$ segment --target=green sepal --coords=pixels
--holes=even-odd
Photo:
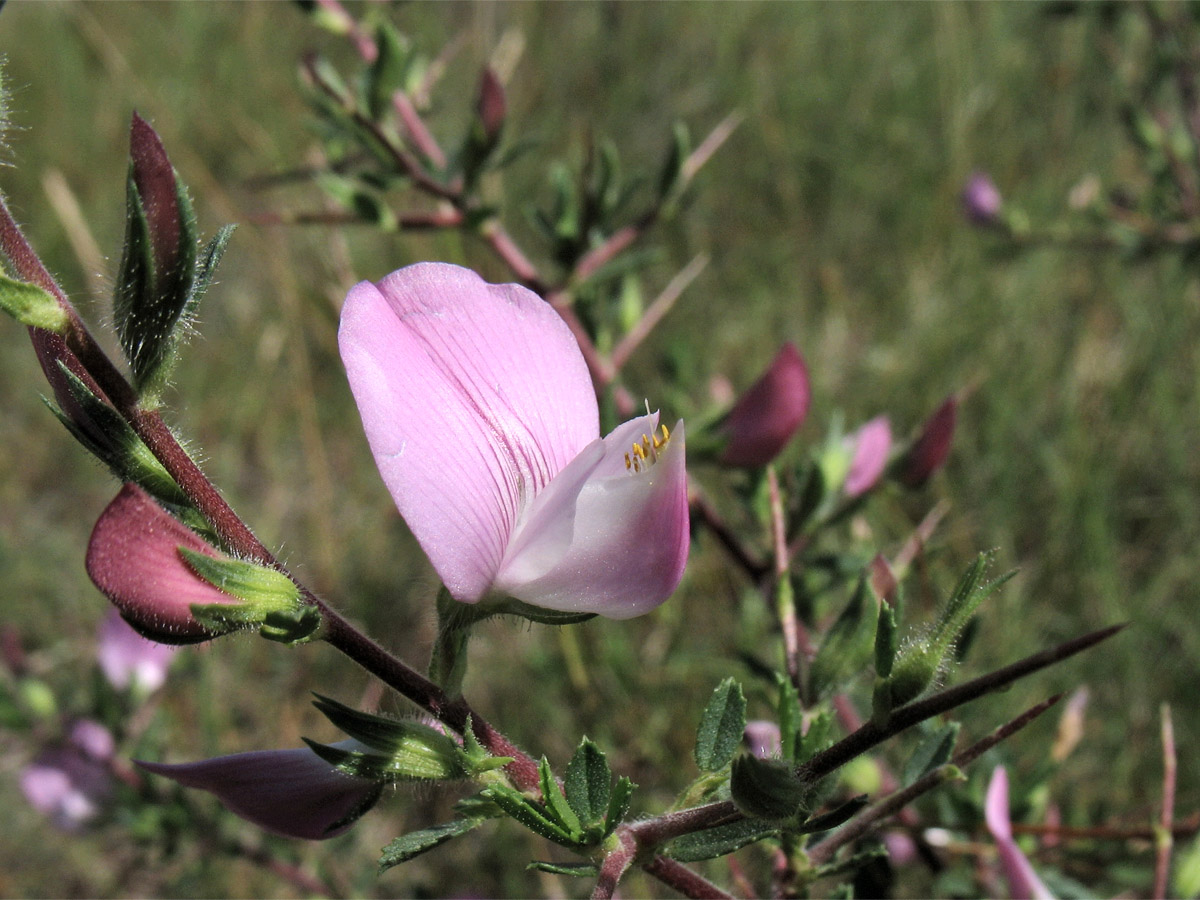
[[[892,606],[886,603],[881,603],[876,628],[874,654],[876,675],[880,678],[886,678],[890,675],[898,648],[897,627],[895,612]]]
[[[24,325],[62,334],[69,325],[69,315],[53,295],[36,285],[16,280],[0,273],[0,309]]]
[[[313,605],[303,602],[299,589],[291,579],[279,571],[258,564],[226,557],[214,557],[181,547],[177,550],[189,567],[201,578],[223,592],[242,601],[236,604],[195,604],[190,607],[194,617],[204,626],[218,632],[228,631],[230,627],[258,627],[263,638],[290,644],[305,642],[316,638],[323,623],[320,611]]]
[[[550,816],[545,807],[510,787],[498,784],[490,786],[482,791],[480,795],[485,799],[493,801],[502,811],[537,834],[562,845],[573,848],[579,844],[572,835]]]
[[[777,821],[791,819],[807,813],[806,807],[811,795],[811,786],[800,779],[791,764],[779,759],[762,759],[749,754],[743,754],[733,761],[730,777],[730,791],[733,802],[746,816]]]
[[[804,822],[797,831],[798,834],[810,834],[829,830],[842,824],[868,805],[869,801],[867,795],[863,794],[854,797],[829,812],[816,816]]]
[[[945,726],[926,736],[913,752],[903,769],[902,782],[907,787],[927,773],[949,761],[953,753],[961,728],[961,722],[950,722]]]
[[[745,714],[746,702],[740,685],[731,677],[722,681],[714,691],[702,715],[694,750],[695,761],[702,772],[715,772],[730,763],[742,740],[745,727]]]
[[[500,598],[500,599],[485,601],[485,607],[489,616],[497,616],[510,615],[519,617],[538,624],[555,625],[568,625],[581,623],[596,618],[597,614],[561,611],[537,607],[511,597]]]
[[[458,780],[467,774],[453,753],[445,753],[436,743],[426,741],[427,735],[412,734],[397,742],[393,750],[385,753],[350,750],[320,743],[307,738],[301,738],[320,757],[345,774],[365,779],[392,782]]]
[[[630,812],[632,795],[637,786],[628,776],[621,776],[617,780],[611,791],[608,807],[605,816],[604,838],[610,836]]]
[[[751,818],[684,835],[670,842],[664,850],[665,854],[680,862],[689,863],[725,856],[758,841],[778,834],[780,827],[778,822]]]
[[[190,507],[189,498],[120,413],[90,390],[64,363],[57,361],[68,394],[79,407],[83,421],[76,421],[57,405],[48,399],[43,400],[58,419],[87,450],[107,465],[119,481],[136,483],[157,499],[174,506]]]
[[[314,705],[337,727],[349,736],[370,748],[395,759],[413,759],[412,778],[458,778],[477,773],[473,759],[448,735],[437,729],[416,721],[391,719],[358,710],[317,694]],[[421,774],[424,759],[436,759],[442,774]],[[503,765],[512,759],[488,757],[488,762]]]
[[[564,784],[566,801],[584,826],[600,825],[604,821],[609,809],[612,791],[611,772],[604,753],[595,743],[584,737],[568,765]]]
[[[378,871],[382,873],[395,866],[410,860],[475,829],[488,820],[484,818],[463,818],[401,836],[392,841],[384,848],[378,864]]]
[[[575,877],[596,877],[599,872],[598,866],[591,863],[562,863],[543,861],[534,861],[526,865],[527,870],[539,871],[551,874]]]
[[[849,602],[827,633],[810,668],[806,692],[810,704],[842,688],[846,682],[864,669],[872,654],[876,615],[872,604],[867,602],[869,597],[867,579],[861,576]]]
[[[539,784],[543,799],[542,804],[549,816],[571,837],[572,841],[578,842],[583,836],[582,824],[575,812],[571,807],[556,780],[547,758],[543,756],[539,762]]]

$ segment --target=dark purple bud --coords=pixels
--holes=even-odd
[[[488,67],[483,70],[480,81],[476,110],[486,140],[489,144],[497,142],[505,121],[507,109],[506,99],[504,89],[492,68]]]
[[[159,137],[152,127],[135,112],[132,117],[130,139],[131,174],[145,217],[155,268],[156,278],[160,280],[174,274],[179,267],[184,226],[179,203],[175,173]]]
[[[898,480],[906,486],[915,488],[921,486],[944,465],[952,444],[956,421],[957,399],[951,394],[926,422],[921,433],[900,463],[897,473]]]
[[[199,642],[219,636],[195,620],[191,610],[192,605],[237,604],[241,601],[200,578],[179,553],[179,548],[220,559],[216,551],[168,513],[141,488],[127,483],[101,515],[91,535],[85,564],[92,581],[111,600],[126,621],[141,634],[161,643],[182,644]]]
[[[981,172],[975,172],[970,177],[964,187],[961,196],[962,206],[965,217],[972,223],[983,226],[995,224],[998,220],[1003,207],[1003,199],[998,189],[989,176]]]
[[[210,791],[233,813],[269,831],[283,836],[312,840],[331,838],[345,831],[378,800],[381,786],[378,782],[344,774],[307,748],[239,753],[190,763],[173,765],[136,761],[144,770],[173,779],[184,786]],[[361,748],[356,742],[344,742],[335,746],[353,745]]]
[[[736,467],[759,467],[767,464],[780,453],[804,421],[810,403],[810,386],[807,367],[796,347],[790,342],[783,345],[766,371],[738,400],[722,424],[721,430],[729,441],[719,458],[722,463]]]

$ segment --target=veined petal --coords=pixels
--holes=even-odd
[[[422,263],[396,271],[377,284],[360,282],[348,294],[339,332],[339,346],[375,461],[400,511],[453,597],[474,603],[488,590],[501,566],[507,544],[527,504],[599,434],[597,403],[586,365],[569,329],[549,304],[520,285],[489,285],[468,269],[445,264]]]
[[[689,544],[684,428],[681,420],[666,442],[653,443],[658,413],[626,422],[601,441],[586,448],[534,502],[515,537],[496,580],[497,589],[538,607],[575,612],[592,612],[616,619],[638,616],[661,604],[674,590],[682,575]],[[634,443],[648,450],[631,453]]]
[[[248,752],[182,764],[165,764],[136,761],[144,770],[168,777],[185,786],[210,791],[235,814],[267,830],[284,836],[315,840],[333,837],[345,831],[378,800],[381,786],[376,782],[344,774],[306,748]]]

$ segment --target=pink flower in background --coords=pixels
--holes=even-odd
[[[730,441],[720,456],[721,463],[737,467],[756,467],[765,465],[780,453],[804,421],[810,404],[810,386],[807,367],[796,347],[790,342],[783,345],[766,371],[737,401],[722,424],[721,429]]]
[[[997,222],[1003,207],[1003,198],[995,184],[987,174],[982,172],[976,172],[971,175],[963,189],[961,198],[964,215],[972,223],[980,225],[991,225]]]
[[[897,475],[901,483],[910,487],[919,487],[944,465],[951,449],[956,424],[957,410],[957,398],[951,394],[923,425],[922,431],[899,465]]]
[[[363,281],[349,291],[338,336],[341,353],[375,461],[400,511],[453,598],[473,604],[495,590],[542,608],[626,618],[652,610],[671,594],[681,578],[689,543],[683,422],[669,432],[654,412],[625,423],[601,440],[595,392],[579,348],[564,322],[547,302],[519,285],[489,285],[469,269],[427,262],[396,271],[377,284]]]
[[[854,449],[849,471],[843,484],[843,492],[850,498],[859,496],[874,487],[882,475],[887,464],[892,442],[892,436],[890,422],[886,416],[879,416],[865,423],[850,439]]]
[[[776,723],[766,720],[749,720],[744,727],[743,742],[754,756],[761,758],[771,758],[780,756],[782,746],[780,728]]]
[[[199,577],[178,553],[180,547],[214,557],[220,555],[137,486],[127,483],[100,516],[92,534],[86,557],[88,575],[134,629],[154,641],[172,644],[194,643],[218,636],[194,620],[191,605],[234,604],[240,602]]]
[[[994,770],[986,793],[985,806],[985,818],[987,826],[997,844],[1001,870],[1009,886],[1010,895],[1013,900],[1045,900],[1053,896],[1034,871],[1031,865],[1012,837],[1008,797],[1008,785],[1006,771],[1001,765]]]
[[[134,689],[144,694],[154,693],[165,683],[167,671],[178,648],[146,639],[131,627],[115,607],[109,610],[97,629],[97,662],[108,681],[118,690]]]
[[[99,815],[113,788],[113,780],[106,763],[114,752],[115,742],[110,732],[96,721],[81,720],[73,724],[66,743],[45,748],[20,772],[20,787],[27,801],[34,809],[47,816],[56,827],[69,832],[78,832]]]
[[[140,767],[152,773],[170,778],[183,786],[210,791],[233,813],[271,832],[287,837],[315,840],[330,838],[342,833],[375,804],[381,793],[381,783],[344,774],[307,748],[240,753],[185,764],[165,764],[136,761]],[[358,745],[351,740],[334,746]]]

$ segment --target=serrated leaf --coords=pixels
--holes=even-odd
[[[637,786],[626,776],[621,776],[617,781],[611,793],[608,808],[605,815],[605,824],[604,837],[610,835],[625,818],[629,813],[632,795]]]
[[[539,763],[539,782],[543,798],[543,806],[547,812],[565,832],[569,834],[574,841],[582,835],[582,827],[579,819],[568,803],[554,776],[547,758],[543,756]]]
[[[669,856],[681,862],[694,862],[721,857],[780,832],[778,823],[760,819],[745,819],[740,821],[685,835],[669,843],[664,852]]]
[[[961,727],[960,722],[951,722],[924,738],[911,755],[903,770],[903,782],[905,786],[910,785],[926,773],[949,761],[953,753]]]
[[[574,838],[551,818],[543,807],[517,791],[504,785],[493,785],[481,792],[481,796],[492,801],[506,814],[524,825],[536,834],[568,847],[575,847],[577,843]]]
[[[481,818],[460,819],[398,837],[386,846],[379,861],[379,873],[412,859],[478,827],[488,820]]]
[[[612,788],[611,772],[604,753],[595,743],[584,737],[568,765],[564,784],[567,801],[584,825],[593,825],[601,822],[608,810]]]
[[[721,769],[731,761],[741,741],[745,726],[745,701],[741,686],[732,678],[726,678],[715,690],[702,715],[694,750],[694,758],[701,771],[712,772]]]

